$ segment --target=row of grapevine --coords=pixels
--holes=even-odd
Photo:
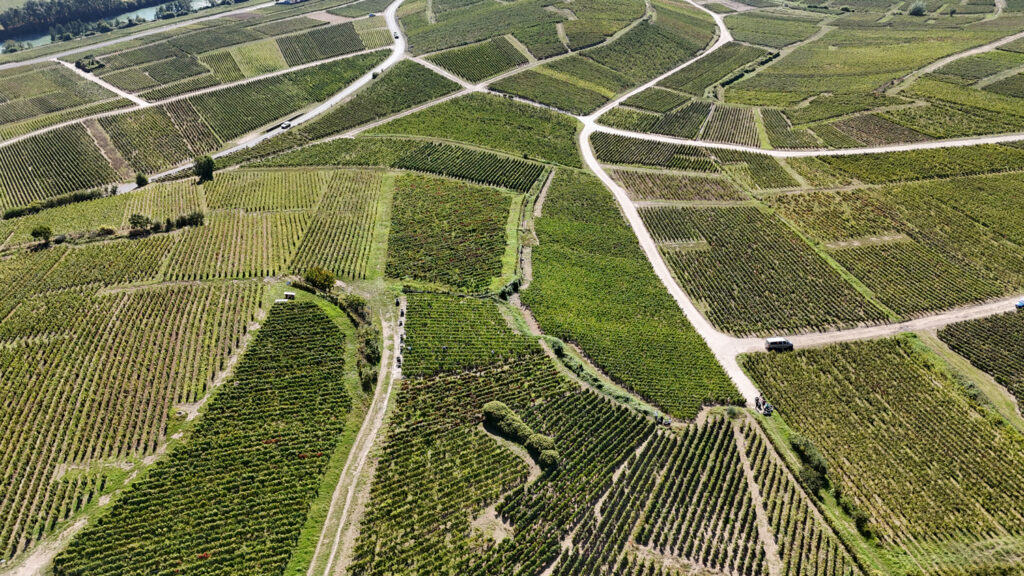
[[[330,318],[313,302],[276,305],[237,367],[231,382],[215,397],[187,443],[177,447],[123,494],[108,514],[85,530],[54,562],[54,573],[65,576],[89,574],[140,574],[167,569],[199,574],[280,574],[288,562],[329,459],[339,442],[351,401],[345,387],[346,366],[343,335]]]

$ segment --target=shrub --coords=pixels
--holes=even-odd
[[[316,288],[323,291],[329,291],[335,282],[335,277],[331,272],[321,267],[311,267],[306,273],[304,278],[307,283]]]
[[[43,225],[39,225],[32,229],[31,234],[32,238],[38,240],[42,243],[45,244],[49,243],[52,233],[52,229],[48,226]]]
[[[817,447],[808,439],[800,435],[794,435],[789,442],[805,464],[818,472],[823,477],[827,476],[828,472],[828,468],[826,460]]]
[[[522,421],[518,415],[506,405],[498,400],[486,403],[483,410],[485,421],[485,425],[499,435],[511,441],[525,445],[534,433],[532,429]]]
[[[534,433],[529,436],[526,443],[526,447],[531,454],[540,454],[546,451],[552,451],[556,449],[554,441],[551,437],[538,433]]]
[[[537,460],[539,466],[547,471],[555,468],[559,465],[560,457],[558,450],[544,450],[539,456]]]
[[[146,186],[149,182],[147,176],[141,172],[137,172],[135,180],[136,186],[140,188]]]
[[[799,478],[801,482],[805,487],[809,493],[818,496],[820,492],[825,485],[825,478],[819,471],[809,465],[804,465],[799,472]]]
[[[151,219],[149,217],[139,214],[134,214],[129,217],[129,224],[132,230],[136,232],[144,230],[150,227],[152,223]]]
[[[923,16],[926,14],[927,10],[925,3],[920,0],[918,0],[910,7],[909,14],[912,16]]]

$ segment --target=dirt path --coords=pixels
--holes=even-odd
[[[45,541],[34,547],[33,551],[19,563],[7,571],[1,572],[7,576],[39,576],[45,573],[55,557],[65,548],[70,541],[87,523],[87,518],[81,518],[63,531],[56,537]]]
[[[129,100],[141,107],[145,107],[150,106],[150,103],[131,93],[117,87],[90,73],[84,71],[78,68],[73,64],[54,58],[53,61],[63,66],[83,78],[98,85],[111,92],[121,97]]]
[[[128,162],[113,144],[109,136],[99,123],[97,119],[93,118],[82,122],[85,128],[103,155],[118,174],[125,178],[130,178],[133,174],[132,170]]]
[[[397,363],[400,347],[400,337],[404,328],[399,328],[397,314],[390,313],[391,318],[382,318],[382,339],[392,345],[383,347],[381,365],[388,370],[381,370],[373,399],[356,439],[333,495],[326,519],[307,575],[319,574],[324,576],[343,572],[351,556],[359,526],[360,519],[369,495],[368,490],[358,490],[368,486],[370,480],[362,478],[371,459],[371,453],[379,438],[395,383],[401,379],[401,370]],[[400,308],[405,309],[406,303],[402,296]]]

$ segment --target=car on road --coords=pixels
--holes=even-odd
[[[281,130],[285,130],[289,129],[292,125],[292,123],[287,121],[282,123],[281,123],[279,127]]]
[[[1024,299],[1022,299],[1017,302],[1015,306],[1017,310],[1024,310]]]
[[[794,349],[794,345],[787,338],[774,337],[766,339],[765,344],[765,349],[770,352],[773,351],[781,352],[786,351],[791,351]]]
[[[396,33],[395,31],[394,36],[395,39],[399,39],[399,35],[397,31]]]

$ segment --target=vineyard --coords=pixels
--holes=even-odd
[[[39,286],[40,291],[59,290],[92,284],[109,285],[123,284],[151,280],[158,276],[162,262],[175,242],[176,237],[167,235],[158,235],[147,238],[118,241],[71,248],[64,257],[47,275]]]
[[[116,98],[115,94],[98,85],[80,77],[62,66],[49,62],[41,65],[27,66],[14,69],[0,77],[0,132],[20,123],[42,120],[47,116],[60,113],[66,120],[84,116],[98,105],[113,102]]]
[[[410,320],[407,327],[406,349],[402,375],[412,378],[426,377],[441,372],[472,371],[503,363],[510,363],[536,354],[537,346],[531,337],[511,333],[507,322],[493,302],[487,299],[457,298],[442,295],[416,294],[408,297],[407,315]]]
[[[312,122],[301,127],[301,133],[314,140],[342,132],[377,119],[391,115],[454,92],[458,85],[425,67],[410,61],[401,61],[376,80],[368,87],[358,93],[346,102],[332,109]]]
[[[427,144],[403,156],[392,165],[397,168],[433,173],[506,188],[520,192],[527,192],[539,178],[544,169],[542,165],[518,159],[446,144]]]
[[[658,85],[702,97],[707,89],[725,78],[735,71],[765,58],[768,52],[757,47],[736,43],[729,43],[706,57],[662,80]]]
[[[0,149],[0,206],[7,207],[27,205],[32,202],[73,191],[101,186],[119,180],[118,176],[101,152],[85,128],[80,124],[73,124],[37,135],[4,147]]]
[[[622,218],[612,197],[594,177],[559,169],[545,200],[542,217],[536,222],[539,245],[533,248],[534,281],[521,296],[546,333],[578,344],[586,354],[612,378],[678,418],[694,418],[704,404],[740,402],[740,398],[710,352],[653,273],[632,232]]]
[[[592,112],[608,101],[607,96],[590,88],[570,82],[553,74],[544,73],[544,67],[537,69],[528,69],[490,85],[496,91],[530,100],[574,114],[583,115]]]
[[[717,172],[720,168],[717,162],[705,149],[687,146],[681,146],[625,137],[600,132],[593,135],[591,141],[597,157],[600,161],[613,164],[632,165],[659,166],[683,170],[705,172]]]
[[[174,166],[195,156],[195,152],[205,152],[210,150],[193,151],[186,142],[169,115],[161,109],[151,107],[123,114],[102,118],[98,121],[120,154],[137,172],[152,173]]]
[[[388,240],[386,274],[393,278],[418,280],[476,292],[485,291],[493,278],[501,275],[501,262],[506,243],[506,225],[512,199],[498,190],[432,177],[408,174],[396,177],[391,227]]]
[[[0,496],[0,542],[6,558],[25,549],[103,493],[115,488],[125,473],[117,467],[89,466],[96,461],[133,463],[152,452],[163,442],[172,403],[196,401],[221,368],[226,357],[238,346],[260,298],[260,287],[254,284],[232,284],[145,289],[91,297],[89,292],[70,292],[70,301],[55,293],[26,301],[0,324],[4,337],[23,344],[3,348],[0,377],[6,384],[0,392],[8,409],[1,417],[0,458],[4,468],[25,479]],[[21,269],[23,274],[38,262],[60,255],[58,251],[42,251],[4,271]],[[22,441],[25,434],[46,440],[38,445]],[[23,340],[46,332],[65,337]],[[65,426],[68,421],[80,422],[78,426]]]
[[[229,141],[287,115],[310,103],[326,99],[382,61],[385,56],[382,52],[361,55],[234,86],[186,99],[222,141]]]
[[[759,142],[753,111],[749,109],[716,105],[703,131],[703,138],[713,142],[724,142],[757,147]]]
[[[503,37],[498,37],[473,46],[455,49],[430,56],[428,59],[449,71],[471,82],[477,82],[498,74],[526,63],[527,59],[513,44]]]
[[[684,201],[742,201],[749,198],[735,184],[724,178],[668,172],[660,172],[641,170],[620,170],[611,171],[614,179],[626,189],[632,199],[638,201],[661,200]]]
[[[364,49],[363,43],[351,22],[337,25],[315,28],[302,33],[283,37],[277,40],[277,44],[286,62],[289,67],[334,57]]]
[[[854,505],[868,514],[871,527],[885,545],[900,548],[927,570],[959,574],[1019,561],[1024,552],[1017,541],[995,556],[982,549],[997,533],[1022,534],[1021,493],[1022,456],[1018,434],[1007,426],[1001,426],[949,376],[933,363],[910,336],[895,339],[839,345],[782,355],[757,354],[743,358],[746,369],[791,426],[820,447],[828,461],[829,476]],[[951,550],[972,545],[972,554],[961,558],[941,554],[943,546]]]
[[[1024,331],[1024,315],[1017,313],[1008,313],[1002,315],[949,325],[938,332],[939,338],[955,351],[969,360],[976,366],[993,376],[995,380],[1017,398],[1018,403],[1024,402],[1024,359],[1021,348],[1022,344],[1021,335]]]
[[[343,334],[315,303],[292,303],[275,306],[237,367],[231,381],[215,397],[187,443],[177,447],[125,493],[107,515],[84,531],[54,562],[55,574],[142,574],[168,566],[198,574],[254,574],[281,573],[289,558],[331,453],[337,447],[351,401],[343,383],[346,371]]]
[[[371,254],[374,249],[373,241],[382,211],[381,205],[386,178],[381,172],[347,171],[336,171],[329,177],[323,199],[317,208],[290,265],[291,272],[302,275],[310,268],[316,266],[323,267],[344,278],[368,278],[373,272],[371,268]]]
[[[1017,224],[1001,217],[1018,202],[1007,191],[1010,175],[915,183],[881,188],[831,192],[822,191],[772,197],[770,204],[805,233],[824,244],[832,257],[873,291],[880,301],[900,314],[912,315],[984,300],[1011,292],[1024,283],[1021,273],[1024,250],[1005,238],[1014,238]]]
[[[166,273],[168,279],[178,281],[217,279],[236,279],[275,276],[285,272],[312,217],[305,212],[261,213],[217,212],[208,217],[205,226],[185,230],[169,256],[169,263]]]
[[[884,316],[867,301],[807,245],[775,218],[756,207],[732,207],[728,208],[642,208],[641,214],[676,277],[689,294],[704,306],[711,321],[723,330],[736,334],[766,334],[781,330],[823,329],[883,320]]]
[[[523,156],[579,168],[581,164],[575,144],[576,121],[562,114],[494,96],[482,94],[470,94],[390,122],[370,131],[379,134],[424,136],[462,142],[493,149],[517,156]]]
[[[313,172],[285,170],[272,171],[232,171],[221,174],[214,181],[203,184],[207,206],[212,209],[237,210],[249,212],[303,210],[313,209],[318,205],[331,175],[327,172]]]

